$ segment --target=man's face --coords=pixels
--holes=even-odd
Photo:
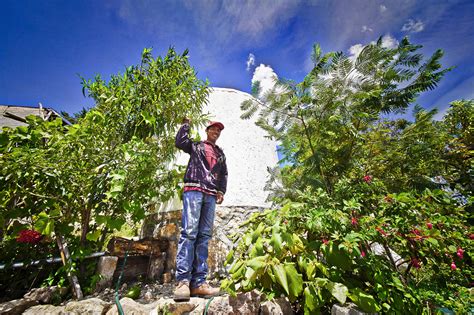
[[[215,126],[211,126],[206,130],[207,138],[208,141],[213,143],[217,143],[216,142],[220,135],[221,131],[221,130],[219,127]]]

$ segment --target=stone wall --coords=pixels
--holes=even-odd
[[[209,256],[208,261],[210,278],[214,278],[222,276],[226,274],[226,269],[224,265],[225,260],[228,253],[234,244],[228,237],[237,232],[243,232],[239,225],[247,220],[253,212],[261,212],[265,209],[263,207],[241,206],[217,206],[216,211],[213,236],[209,245]],[[181,218],[181,209],[175,211],[161,212],[150,216],[146,219],[142,227],[141,238],[150,237],[169,240],[170,242],[168,251],[166,255],[167,259],[164,272],[164,277],[174,277],[176,252],[180,234]]]

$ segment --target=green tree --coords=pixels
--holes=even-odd
[[[200,111],[208,96],[207,83],[198,79],[193,68],[189,65],[187,53],[177,54],[171,47],[165,57],[153,58],[150,49],[143,50],[141,64],[128,67],[123,74],[113,75],[107,83],[98,76],[93,80],[83,79],[83,91],[95,100],[96,106],[85,114],[77,124],[63,127],[59,119],[48,123],[36,117],[28,117],[29,125],[15,129],[4,129],[0,136],[0,211],[1,241],[13,240],[20,230],[33,228],[48,236],[62,235],[68,238],[73,248],[72,255],[82,255],[101,248],[108,234],[119,229],[128,220],[139,223],[154,204],[167,200],[175,194],[180,173],[172,165],[176,150],[174,146],[174,133],[183,116],[189,117],[199,124],[204,121]]]
[[[281,142],[283,153],[293,166],[285,170],[296,179],[294,183],[297,187],[314,186],[323,188],[330,194],[336,181],[349,173],[353,167],[357,167],[358,161],[353,155],[361,149],[362,137],[383,114],[403,112],[423,92],[435,88],[440,79],[449,69],[442,69],[439,61],[443,54],[441,50],[436,51],[429,59],[423,62],[423,57],[418,51],[422,46],[411,44],[405,37],[396,48],[382,48],[382,40],[366,46],[355,59],[340,53],[328,53],[323,55],[319,46],[315,44],[313,51],[314,68],[300,84],[283,79],[276,82],[275,88],[266,94],[264,103],[252,99],[241,104],[244,111],[242,118],[249,118],[258,111],[259,116],[257,124],[268,131],[270,135]]]

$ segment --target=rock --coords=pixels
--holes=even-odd
[[[99,291],[106,287],[111,286],[113,278],[117,265],[118,257],[114,256],[103,256],[99,258],[96,273],[102,277],[98,282],[96,286],[96,291]]]
[[[210,302],[207,314],[212,315],[222,314],[226,314],[253,315],[253,314],[258,315],[260,308],[261,295],[258,291],[254,290],[246,293],[241,293],[236,296],[237,297],[225,296],[216,297]]]
[[[18,299],[9,301],[5,303],[0,304],[0,314],[6,314],[10,315],[17,314],[21,314],[27,309],[39,303],[35,300],[28,299],[26,298],[21,298],[23,299]]]
[[[260,309],[262,315],[290,315],[294,314],[293,310],[290,303],[287,298],[278,298],[271,301],[267,301],[262,304]]]
[[[171,273],[172,272],[167,272],[163,273],[162,277],[162,281],[164,284],[171,283],[173,279],[173,277]]]
[[[147,277],[151,280],[155,280],[160,279],[163,273],[166,262],[166,252],[164,252],[160,254],[149,259],[148,273]]]
[[[33,289],[24,295],[24,298],[37,301],[43,304],[47,304],[51,302],[54,297],[60,297],[66,294],[68,289],[64,287],[52,286],[51,287],[47,287],[37,288]]]
[[[103,314],[106,310],[110,308],[111,304],[100,299],[96,298],[91,298],[79,301],[74,301],[67,303],[65,307],[65,311],[76,314]]]
[[[153,299],[153,295],[151,291],[147,291],[144,295],[143,299],[148,302],[152,301]]]
[[[366,313],[358,309],[356,305],[352,303],[347,303],[342,306],[339,304],[334,304],[331,310],[331,315],[360,315],[375,314],[379,314],[377,313]]]
[[[399,270],[404,270],[408,267],[408,263],[403,263],[403,258],[394,251],[391,249],[389,249],[391,255]],[[383,246],[379,243],[372,243],[371,246],[371,250],[377,255],[383,256],[387,258],[389,261],[389,258]]]
[[[174,315],[188,314],[193,315],[203,314],[205,306],[207,300],[200,298],[192,298],[186,302],[176,302],[172,299],[165,299],[161,298],[157,303],[153,312],[153,314],[166,314],[170,313]]]
[[[32,307],[28,309],[24,312],[21,314],[26,315],[36,315],[40,314],[57,315],[71,314],[71,312],[66,312],[64,306],[44,305],[38,305]]]
[[[159,300],[153,303],[147,304],[141,304],[137,302],[132,299],[126,297],[119,300],[122,307],[124,314],[131,315],[141,315],[158,314],[162,314],[156,311]],[[107,311],[106,315],[118,315],[119,313],[115,304]]]

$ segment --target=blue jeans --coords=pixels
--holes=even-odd
[[[197,191],[187,191],[183,195],[182,225],[176,260],[176,281],[189,281],[192,288],[200,286],[205,281],[208,270],[207,260],[208,256],[208,243],[211,238],[212,234],[216,202],[216,197]]]

